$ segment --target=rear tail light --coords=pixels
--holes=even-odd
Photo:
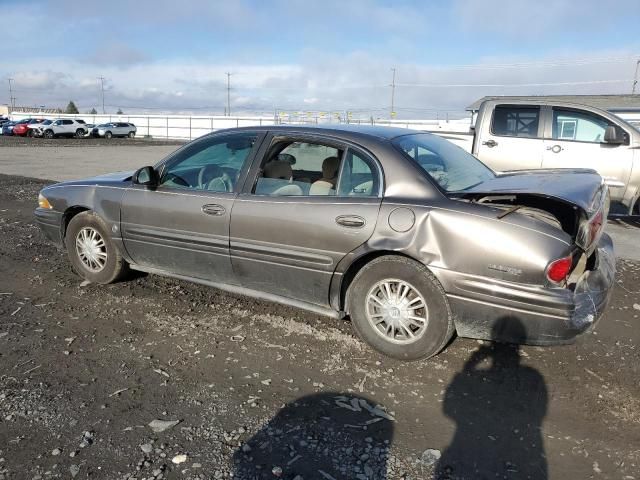
[[[561,258],[554,261],[549,264],[546,271],[547,278],[554,283],[559,284],[565,281],[569,275],[572,266],[573,260],[571,256],[566,256],[568,257]]]

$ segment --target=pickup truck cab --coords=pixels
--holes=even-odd
[[[488,100],[481,105],[477,115],[473,135],[441,134],[472,153],[484,163],[496,171],[503,171],[563,168],[589,168],[597,171],[608,185],[612,202],[619,203],[626,214],[640,214],[640,131],[625,121],[611,113],[600,109],[579,104],[541,101]]]

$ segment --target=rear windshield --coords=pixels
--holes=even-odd
[[[398,148],[409,158],[422,168],[444,190],[448,192],[463,191],[495,177],[494,172],[469,153],[445,139],[429,134],[414,134],[395,138],[392,143]]]

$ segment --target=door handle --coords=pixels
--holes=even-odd
[[[498,144],[499,143],[492,139],[482,142],[482,144],[487,146],[491,148],[492,148],[498,145]]]
[[[344,215],[336,217],[336,223],[342,226],[350,228],[361,228],[366,224],[365,219],[359,216],[355,215]]]
[[[209,215],[217,216],[221,216],[225,214],[226,210],[224,206],[216,204],[208,204],[202,206],[202,212]]]
[[[548,146],[547,145],[546,150],[551,151],[554,153],[558,153],[562,151],[563,150],[562,146],[558,145],[554,145],[552,146]]]

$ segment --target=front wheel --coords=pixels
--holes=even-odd
[[[50,139],[54,138],[54,134],[52,130],[46,130],[43,135],[45,138]]]
[[[129,131],[128,137],[130,138],[134,138],[135,136],[135,132],[131,131],[130,133]]]
[[[409,258],[397,256],[384,256],[371,261],[360,270],[352,282],[348,294],[348,310],[355,332],[369,345],[385,355],[401,360],[411,361],[430,357],[441,351],[453,335],[454,329],[452,314],[444,291],[439,282],[425,266]]]
[[[107,226],[101,218],[92,211],[85,211],[73,217],[68,226],[65,238],[65,244],[69,258],[76,272],[83,278],[93,283],[106,284],[114,282],[123,276],[127,270],[127,264],[113,243],[109,235]]]
[[[112,132],[108,131],[104,134],[104,138],[111,139],[113,135]]]

